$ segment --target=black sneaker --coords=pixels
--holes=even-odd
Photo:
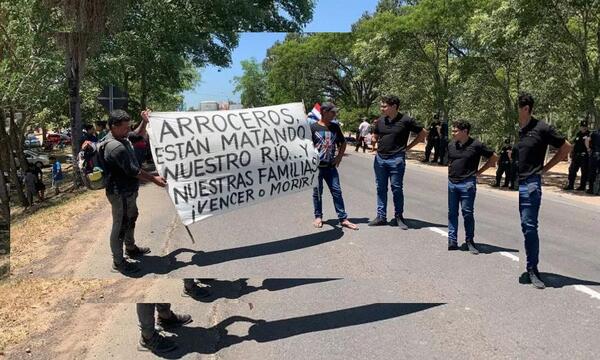
[[[395,217],[395,219],[399,228],[403,230],[408,230],[409,228],[407,224],[406,225],[406,220],[401,216],[397,216],[399,217]]]
[[[563,190],[569,191],[567,190],[572,190],[575,188],[571,185],[566,185],[568,186],[563,187]]]
[[[592,189],[588,189],[587,191],[586,189],[586,193],[591,195],[595,194],[594,193]]]
[[[156,331],[150,339],[145,339],[142,335],[140,338],[138,348],[139,351],[150,351],[156,354],[161,354],[166,353],[172,351],[177,348],[177,344],[170,339],[162,335]]]
[[[206,298],[210,296],[210,292],[206,289],[195,285],[193,287],[189,288],[184,287],[183,291],[182,296],[186,297],[190,297],[194,299]]]
[[[133,249],[126,249],[125,251],[126,255],[130,257],[131,258],[142,256],[151,252],[151,250],[147,247],[140,247],[136,245]]]
[[[456,244],[449,244],[448,247],[448,251],[456,251],[460,249],[458,245]]]
[[[539,289],[543,289],[546,287],[544,283],[541,279],[539,272],[537,269],[531,269],[527,271],[532,285],[536,288]]]
[[[131,274],[140,271],[140,269],[137,265],[126,260],[122,260],[124,261],[119,264],[117,264],[113,262],[112,268],[112,272],[116,272],[124,274]]]
[[[466,244],[468,249],[470,253],[474,255],[478,255],[479,253],[479,251],[475,245],[473,241],[467,241]]]
[[[159,317],[158,316],[157,325],[167,330],[177,328],[192,322],[192,317],[188,314],[176,314],[171,311],[171,315],[168,319],[164,319]]]
[[[578,191],[584,191],[586,190],[586,186],[579,186],[579,187],[575,189]]]
[[[387,224],[387,220],[383,218],[379,217],[374,218],[376,219],[371,220],[368,224],[368,226],[380,226],[385,225]]]

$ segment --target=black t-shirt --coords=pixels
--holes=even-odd
[[[104,159],[105,183],[107,192],[121,194],[134,192],[139,189],[139,181],[137,177],[140,171],[140,166],[136,158],[132,145],[128,139],[115,139],[111,133],[108,133],[100,145],[103,150]]]
[[[590,135],[590,148],[592,153],[600,153],[600,129],[599,129],[595,131]]]
[[[373,133],[378,136],[378,147],[377,152],[379,156],[385,159],[390,158],[406,150],[410,132],[419,133],[424,129],[414,119],[399,112],[395,119],[390,119],[384,116],[378,119],[374,127]]]
[[[327,126],[322,125],[317,122],[312,122],[310,125],[313,143],[319,155],[320,162],[320,166],[324,166],[333,165],[337,151],[337,146],[341,146],[346,141],[339,125],[335,123],[331,123]]]
[[[590,132],[588,131],[584,131],[586,132],[578,131],[574,140],[573,151],[574,154],[579,155],[577,154],[587,153],[587,148],[585,144],[585,142],[586,138],[590,136]]]
[[[531,118],[530,122],[523,128],[519,132],[519,140],[518,144],[519,156],[519,166],[518,170],[519,176],[519,180],[524,180],[532,175],[541,174],[548,145],[558,148],[562,146],[565,142],[565,138],[557,133],[554,127],[549,125],[543,121]]]
[[[510,145],[506,145],[501,148],[499,162],[502,163],[509,163],[510,161],[509,152],[512,152],[512,146]]]
[[[488,158],[492,156],[494,152],[481,142],[470,137],[463,146],[457,141],[451,141],[448,147],[448,158],[449,162],[448,173],[449,180],[453,183],[457,183],[476,175],[480,161],[481,156]]]

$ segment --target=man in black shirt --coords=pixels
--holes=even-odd
[[[380,105],[383,116],[378,119],[374,125],[373,135],[378,144],[377,154],[374,161],[377,189],[377,217],[369,223],[369,226],[379,226],[387,223],[386,216],[387,204],[388,182],[391,183],[395,212],[394,217],[399,227],[404,230],[409,229],[403,217],[404,204],[403,187],[403,179],[405,171],[405,157],[406,151],[425,139],[428,133],[412,118],[404,114],[399,113],[399,98],[395,96],[384,96]],[[417,134],[417,138],[407,145],[410,132]]]
[[[594,188],[596,180],[598,176],[598,172],[600,169],[600,128],[592,132],[592,133],[587,141],[587,147],[590,153],[589,164],[589,187],[587,191],[588,194],[598,194],[599,189]]]
[[[559,135],[553,127],[542,121],[535,119],[532,115],[534,100],[530,94],[524,93],[518,96],[519,120],[520,127],[518,147],[519,153],[519,207],[522,231],[524,235],[527,261],[526,269],[533,286],[541,289],[546,288],[538,272],[539,252],[538,218],[542,195],[542,187],[541,176],[566,157],[571,150],[571,146],[563,136]],[[549,145],[559,149],[552,159],[544,166],[544,162],[548,146]]]
[[[135,244],[134,235],[135,224],[138,216],[137,201],[139,185],[139,180],[149,181],[161,187],[166,187],[166,180],[161,176],[150,174],[142,169],[136,159],[132,146],[127,137],[130,131],[130,117],[124,110],[115,110],[110,113],[108,124],[110,131],[99,146],[99,151],[103,159],[106,195],[111,205],[113,222],[110,238],[110,245],[113,258],[113,272],[130,273],[140,271],[137,266],[125,260],[123,252],[123,244],[125,244],[126,252],[129,257],[135,257],[149,253],[150,249],[146,247],[139,247]],[[147,121],[148,111],[144,111],[141,116]]]
[[[475,226],[474,213],[474,204],[476,192],[477,177],[490,167],[495,166],[498,156],[484,144],[470,137],[471,124],[466,121],[457,121],[453,123],[452,134],[453,138],[448,147],[448,158],[449,162],[448,173],[449,180],[448,185],[448,251],[459,249],[457,241],[458,229],[458,216],[459,208],[461,206],[466,236],[465,242],[469,251],[475,255],[479,253],[474,242],[474,230]],[[481,156],[489,160],[478,170]]]
[[[577,190],[586,190],[586,183],[588,179],[589,154],[586,145],[586,141],[590,134],[587,121],[584,120],[580,122],[580,129],[577,133],[574,141],[573,150],[571,153],[571,163],[569,169],[568,180],[568,184],[563,190],[573,190],[577,174],[577,173],[581,167],[581,174],[580,185]]]
[[[440,153],[440,138],[441,124],[438,119],[438,115],[436,114],[432,123],[431,123],[428,131],[427,142],[425,149],[425,157],[423,161],[425,163],[429,162],[430,157],[432,149],[434,150],[433,162],[437,164]]]
[[[499,187],[502,179],[503,174],[505,174],[505,179],[503,187],[508,187],[510,182],[511,176],[511,166],[512,146],[510,143],[510,139],[506,139],[504,143],[506,144],[501,148],[497,171],[496,174],[496,182],[494,185],[495,187]]]

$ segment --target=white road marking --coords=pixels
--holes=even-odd
[[[508,252],[499,252],[499,254],[508,258],[514,261],[519,262],[519,257],[516,256]]]
[[[579,291],[591,296],[593,298],[600,300],[600,293],[595,291],[588,287],[583,285],[574,285],[575,290]]]
[[[448,233],[442,230],[435,227],[429,227],[428,229],[443,236],[448,237]]]

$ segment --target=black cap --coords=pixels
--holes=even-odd
[[[321,112],[326,111],[332,111],[338,113],[338,109],[333,103],[329,102],[324,102],[326,103],[321,104],[320,108]]]
[[[580,126],[583,127],[588,127],[588,122],[587,120],[583,120],[581,121],[580,122]]]

